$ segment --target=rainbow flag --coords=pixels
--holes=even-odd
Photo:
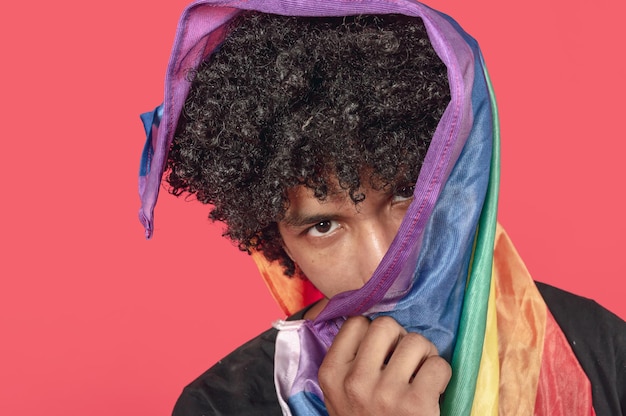
[[[447,67],[452,98],[436,130],[416,184],[415,197],[393,243],[370,280],[360,289],[335,296],[315,320],[279,321],[275,361],[275,383],[284,415],[326,415],[323,397],[316,374],[326,352],[347,316],[364,315],[372,318],[388,314],[408,330],[421,333],[436,345],[441,355],[452,364],[453,375],[442,402],[442,415],[536,414],[541,415],[594,415],[589,382],[508,238],[496,222],[499,175],[499,127],[494,97],[479,47],[451,18],[413,0],[200,0],[187,7],[181,19],[167,72],[164,105],[143,118],[148,138],[140,171],[141,219],[149,238],[153,231],[153,211],[174,130],[190,86],[185,73],[209,56],[225,37],[225,24],[244,8],[270,13],[306,16],[330,16],[399,13],[423,19],[433,47]],[[284,278],[281,268],[269,263],[258,253],[253,256],[270,290],[287,314],[295,312],[320,295],[306,281]]]

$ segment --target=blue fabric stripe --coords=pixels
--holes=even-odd
[[[154,154],[153,139],[153,126],[158,128],[163,114],[163,104],[158,106],[151,112],[142,113],[140,116],[146,135],[146,141],[141,155],[139,177],[145,177],[150,171],[152,158]]]
[[[329,415],[322,399],[306,390],[289,397],[288,404],[292,413],[292,414],[300,416],[312,416]]]

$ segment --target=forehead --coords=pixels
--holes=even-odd
[[[350,197],[350,192],[346,189],[341,188],[336,177],[332,176],[329,181],[330,182],[325,189],[325,193],[321,195],[318,189],[301,184],[291,187],[286,190],[287,203],[285,209],[285,221],[292,222],[298,213],[315,211],[333,205],[338,205],[350,203],[354,205],[355,203]]]
[[[414,185],[417,179],[414,175],[410,175],[406,170],[402,171],[389,181],[384,180],[370,167],[366,166],[360,170],[361,174],[351,183],[345,183],[341,184],[336,175],[332,174],[326,179],[322,179],[320,183],[311,183],[305,184],[301,183],[287,188],[285,192],[287,199],[284,212],[287,216],[298,211],[306,211],[310,209],[327,207],[331,205],[347,204],[353,207],[358,205],[365,199],[366,195],[380,192],[385,193]]]

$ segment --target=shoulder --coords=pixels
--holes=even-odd
[[[274,379],[274,365],[275,343],[278,330],[271,328],[242,345],[221,360],[185,387],[174,408],[173,416],[244,415],[259,416],[282,415],[275,388]],[[289,320],[302,319],[306,309],[292,316]]]
[[[595,408],[598,415],[616,415],[626,411],[626,323],[621,319],[592,300],[572,294],[545,284],[537,282],[536,284],[550,311],[561,328],[570,345],[591,383]]]
[[[274,346],[277,330],[269,329],[241,346],[225,357],[185,387],[174,408],[173,416],[228,415],[242,414],[251,415],[263,415],[280,414],[280,409],[277,402],[273,379],[274,355]]]
[[[615,346],[624,347],[626,340],[626,322],[591,299],[584,298],[543,283],[535,282],[550,311],[554,316],[573,346],[579,343],[583,344],[597,340],[602,340],[610,342],[603,347]]]

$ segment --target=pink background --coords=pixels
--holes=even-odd
[[[38,0],[29,2],[5,1],[0,7],[2,64],[0,68],[2,160],[0,166],[3,189],[0,234],[0,415],[168,415],[182,387],[236,346],[269,326],[281,313],[270,298],[249,259],[219,236],[219,227],[206,221],[206,207],[164,195],[157,208],[155,239],[145,242],[136,214],[138,207],[136,180],[139,156],[144,140],[138,113],[149,110],[161,101],[163,76],[177,20],[185,1],[124,1],[92,2],[65,0],[49,2]],[[624,194],[625,164],[624,101],[626,82],[623,44],[626,35],[623,0],[599,0],[592,9],[583,1],[539,0],[524,2],[442,0],[429,3],[455,17],[481,43],[499,101],[503,141],[502,182],[500,218],[535,278],[598,300],[623,318],[626,314],[623,289],[626,227]]]

